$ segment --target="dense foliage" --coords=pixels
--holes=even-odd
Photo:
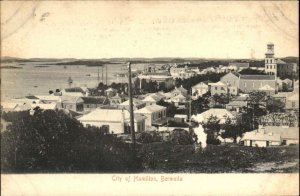
[[[105,130],[97,128],[85,128],[75,119],[70,118],[63,111],[53,111],[49,110],[43,111],[37,110],[34,115],[29,115],[27,111],[21,112],[5,113],[1,116],[6,120],[12,122],[5,132],[1,132],[1,166],[2,172],[11,172],[15,173],[22,172],[28,173],[51,172],[118,172],[135,171],[139,169],[138,161],[133,159],[132,152],[128,144],[123,143],[113,135],[106,134]]]

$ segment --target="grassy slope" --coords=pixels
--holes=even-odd
[[[261,148],[238,146],[209,146],[204,150],[194,153],[194,147],[191,145],[173,145],[165,143],[153,143],[140,146],[140,153],[147,154],[146,156],[143,156],[143,160],[145,172],[166,172],[170,173],[175,172],[217,173],[232,172],[253,172],[248,168],[253,168],[256,164],[263,163],[270,163],[279,164],[288,162],[292,162],[299,158],[298,156],[299,146],[289,146]],[[295,172],[299,170],[299,161],[298,164],[292,168],[277,170],[271,170],[271,172]]]

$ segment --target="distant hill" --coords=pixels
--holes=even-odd
[[[299,57],[283,57],[285,58],[281,58],[284,62],[289,63],[297,63],[299,66]]]
[[[221,59],[213,58],[192,58],[194,57],[186,58],[163,57],[149,58],[138,58],[140,57],[132,58],[128,58],[124,57],[118,58],[110,58],[88,59],[64,58],[29,58],[29,59],[14,57],[5,56],[0,58],[2,63],[23,62],[55,62],[51,65],[76,65],[99,66],[100,64],[119,63],[125,63],[129,61],[132,63],[176,63],[180,64],[189,62],[190,66],[199,66],[204,67],[211,66],[228,65],[229,62],[249,62],[251,67],[264,67],[264,60],[260,59],[255,60],[245,59],[225,59],[219,58]],[[288,57],[279,58],[288,63],[297,63],[299,66],[299,57],[288,56]]]

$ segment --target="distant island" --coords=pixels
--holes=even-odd
[[[168,57],[146,58],[112,58],[90,59],[86,59],[64,58],[59,59],[57,58],[29,58],[29,59],[13,57],[9,57],[5,56],[6,57],[1,57],[1,63],[19,63],[19,65],[25,65],[28,63],[33,62],[37,63],[38,62],[44,63],[40,66],[61,65],[65,66],[68,65],[74,65],[97,66],[102,66],[105,64],[116,64],[125,63],[130,61],[132,64],[147,63],[159,64],[168,63],[186,64],[188,66],[199,66],[203,67],[212,66],[225,65],[231,62],[249,62],[250,67],[264,67],[265,63],[263,59],[225,59],[219,58],[221,59],[213,58],[180,58]],[[297,63],[299,66],[299,57],[288,56],[288,57],[279,58],[288,63]]]

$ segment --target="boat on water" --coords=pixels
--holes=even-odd
[[[91,76],[91,74],[86,74],[86,76]]]
[[[67,66],[65,64],[64,69],[67,69]]]

